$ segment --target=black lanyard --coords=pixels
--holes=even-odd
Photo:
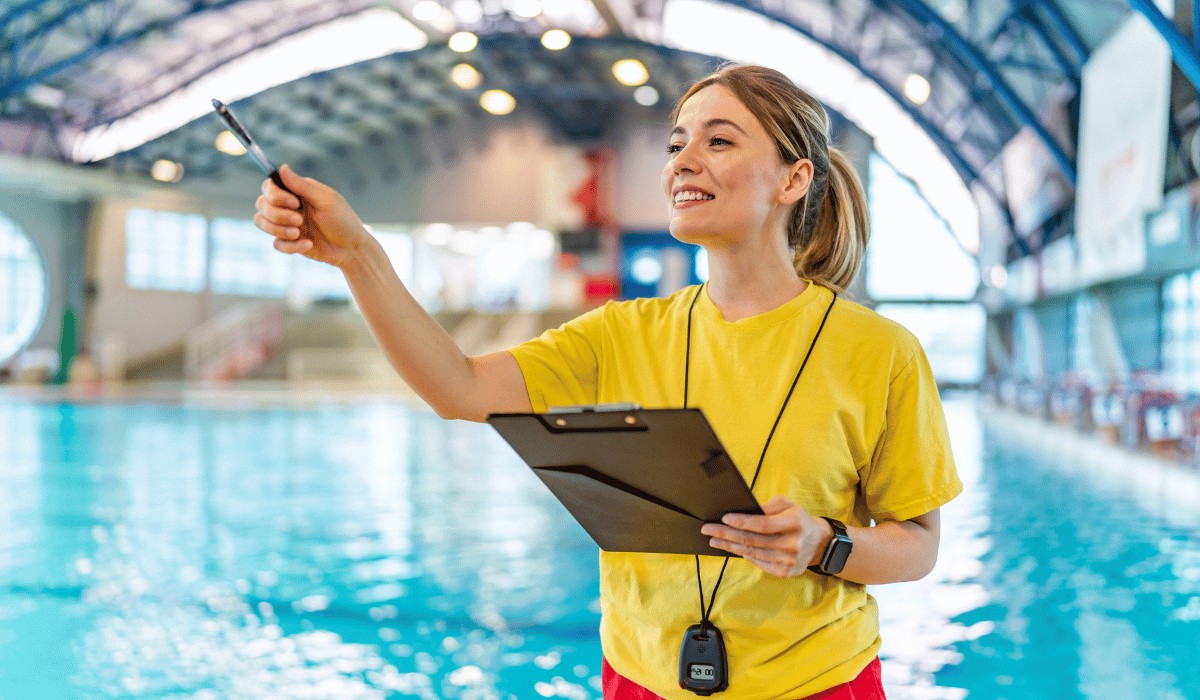
[[[749,488],[753,490],[764,462],[767,451],[785,410],[796,387],[799,379],[820,336],[837,297],[835,293],[795,377],[776,418],[764,446]],[[706,609],[704,598],[702,578],[698,554],[695,558],[700,607],[702,617],[701,624],[704,628],[712,627],[709,619],[715,602],[715,598],[729,561],[727,554]],[[685,374],[683,407],[687,408],[690,371],[690,357],[692,320],[694,307],[706,284],[700,287],[694,296],[688,311],[687,335],[685,361]]]

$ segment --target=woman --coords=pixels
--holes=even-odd
[[[700,407],[763,505],[763,516],[732,515],[702,528],[714,546],[740,556],[730,558],[600,552],[605,698],[689,697],[686,665],[688,628],[719,631],[728,653],[728,696],[742,698],[884,698],[877,655],[880,645],[877,608],[864,585],[920,579],[933,568],[939,542],[939,508],[960,492],[934,378],[918,341],[901,327],[837,295],[853,280],[868,239],[863,191],[845,157],[828,146],[828,119],[821,105],[776,70],[728,65],[694,85],[676,108],[662,180],[675,238],[703,246],[709,254],[710,281],[667,298],[611,303],[507,352],[467,358],[405,290],[380,249],[337,192],[285,169],[284,181],[306,204],[266,180],[255,220],[282,252],[302,254],[341,267],[378,341],[404,379],[443,417],[482,420],[491,412],[545,411],[551,405],[634,402],[646,407]]]

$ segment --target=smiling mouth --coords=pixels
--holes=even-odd
[[[681,191],[674,196],[673,204],[678,205],[691,202],[708,201],[715,199],[715,196],[696,191]]]

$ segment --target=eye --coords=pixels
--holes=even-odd
[[[723,145],[733,145],[731,141],[728,140],[721,137],[713,137],[710,141],[710,145],[714,146]]]
[[[673,154],[679,152],[684,147],[680,144],[668,144],[666,151],[669,154]]]

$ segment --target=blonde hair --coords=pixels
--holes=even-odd
[[[813,164],[813,179],[805,196],[794,206],[787,227],[788,244],[793,256],[793,264],[799,275],[842,293],[853,281],[864,255],[869,237],[866,197],[853,167],[843,153],[830,146],[828,115],[822,104],[777,70],[759,66],[726,64],[693,85],[675,107],[671,122],[676,123],[683,104],[698,91],[713,85],[719,85],[729,90],[751,111],[775,142],[782,161],[789,165],[806,158]]]

